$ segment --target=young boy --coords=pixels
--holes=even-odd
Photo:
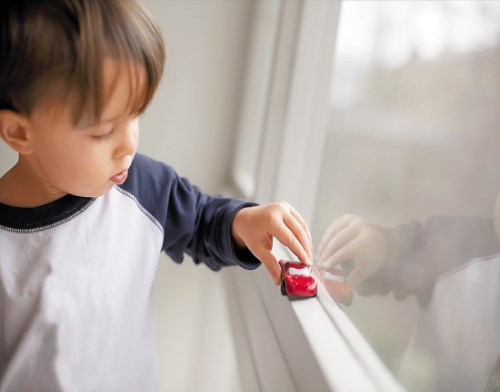
[[[175,262],[181,262],[185,253],[214,270],[230,265],[253,269],[264,263],[276,285],[280,278],[280,268],[270,249],[274,237],[287,246],[305,264],[311,264],[310,233],[302,217],[287,202],[263,205],[204,194],[186,179],[178,176],[171,167],[136,153],[139,134],[138,116],[147,107],[161,78],[165,54],[161,36],[149,14],[137,0],[33,0],[0,2],[0,137],[19,154],[18,161],[0,180],[0,391],[55,390],[144,391],[157,389],[153,322],[152,287],[159,253],[164,250]]]

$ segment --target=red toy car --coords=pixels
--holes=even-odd
[[[309,267],[299,262],[280,260],[279,264],[280,264],[282,275],[281,291],[282,295],[287,295],[293,297],[314,297],[317,293],[317,282],[313,276],[311,267]]]

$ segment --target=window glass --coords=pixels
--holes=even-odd
[[[342,4],[332,80],[329,122],[324,148],[312,230],[320,248],[316,257],[324,272],[341,266],[355,292],[348,305],[340,305],[389,368],[409,390],[483,390],[500,375],[500,248],[495,229],[495,203],[500,186],[500,3],[488,1],[378,1],[363,2],[347,1]],[[335,285],[326,285],[335,299]],[[329,274],[325,272],[322,278],[328,283]]]

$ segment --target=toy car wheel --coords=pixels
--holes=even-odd
[[[281,283],[281,294],[284,296],[288,295],[287,294],[285,283],[283,280]]]

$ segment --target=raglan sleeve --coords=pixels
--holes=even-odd
[[[186,178],[179,176],[172,167],[139,154],[134,160],[132,176],[132,180],[127,186],[134,189],[144,207],[157,221],[162,228],[164,233],[162,251],[166,252],[175,262],[181,263],[185,254],[190,255],[196,264],[203,263],[213,270],[218,270],[226,266],[236,265],[248,269],[256,269],[261,263],[248,249],[238,247],[233,239],[231,228],[234,216],[240,209],[257,205],[252,202],[219,196],[213,196],[203,192]]]
[[[388,245],[388,255],[386,261],[376,273],[366,280],[358,287],[358,291],[364,295],[378,294],[384,295],[392,291],[396,299],[401,300],[411,295],[415,295],[420,305],[424,308],[431,299],[435,283],[439,276],[476,258],[498,253],[500,249],[499,243],[495,233],[493,220],[474,216],[435,216],[422,223],[416,220],[391,228],[378,227]]]

